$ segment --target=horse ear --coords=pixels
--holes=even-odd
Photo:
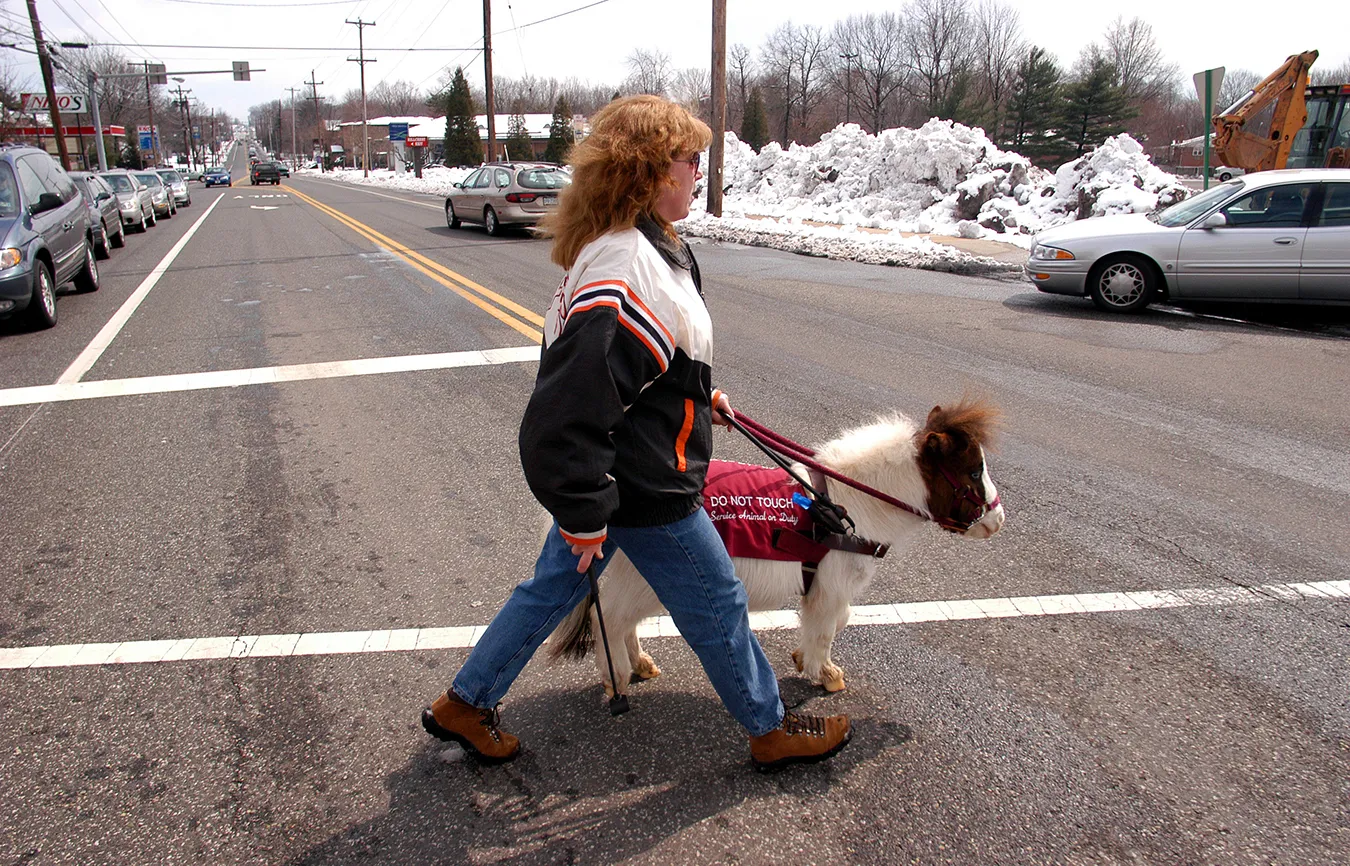
[[[936,405],[928,414],[927,419],[927,423],[930,427],[933,425],[936,418],[942,411],[942,407],[940,405]]]
[[[951,437],[947,434],[934,432],[930,432],[925,435],[923,446],[923,452],[928,455],[937,456],[942,456],[947,454],[950,450],[952,443]]]

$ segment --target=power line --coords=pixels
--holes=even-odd
[[[105,0],[96,0],[99,4],[107,13],[120,30],[124,32],[128,38],[135,42],[135,37],[120,21],[114,14],[108,6]],[[149,55],[142,51],[136,51],[142,56],[148,58]]]
[[[163,48],[193,50],[240,50],[263,51],[349,51],[351,46],[258,46],[236,45],[192,45],[180,44],[100,42],[94,41],[89,44],[101,47],[120,47]],[[372,51],[391,52],[462,52],[475,50],[474,46],[467,47],[401,48],[394,47],[372,48]]]
[[[319,7],[324,6],[348,5],[355,0],[318,0],[318,2],[251,3],[233,2],[224,2],[224,0],[160,0],[160,2],[194,5],[253,8]]]

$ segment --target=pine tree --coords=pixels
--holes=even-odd
[[[1116,72],[1112,64],[1103,58],[1094,57],[1089,68],[1080,79],[1064,88],[1062,95],[1063,106],[1060,136],[1070,154],[1077,157],[1106,138],[1124,131],[1124,122],[1135,115],[1124,92],[1115,84]]]
[[[1061,70],[1044,49],[1033,46],[1018,66],[1016,79],[1010,99],[1005,147],[1032,158],[1056,155],[1060,150],[1060,145],[1054,141],[1052,133],[1058,124]]]
[[[521,104],[517,102],[509,119],[508,126],[508,135],[505,142],[508,158],[515,160],[534,160],[533,143],[522,110]]]
[[[572,125],[572,112],[566,97],[560,95],[555,105],[550,126],[550,137],[542,159],[548,162],[562,164],[566,161],[569,149],[576,139]]]
[[[741,140],[750,145],[754,150],[758,151],[768,142],[768,132],[767,119],[762,94],[760,88],[756,86],[751,91],[745,106],[740,136]]]
[[[461,67],[457,67],[449,92],[445,95],[446,127],[444,146],[444,163],[450,166],[476,166],[483,162],[483,146],[475,119],[476,109],[469,85]]]
[[[125,138],[125,144],[121,150],[120,159],[118,164],[122,167],[138,170],[142,169],[138,135],[134,129],[129,129]]]

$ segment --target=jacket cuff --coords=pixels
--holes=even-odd
[[[603,527],[598,530],[590,532],[570,532],[559,526],[559,531],[563,538],[570,544],[589,546],[603,543],[607,537],[607,528]]]

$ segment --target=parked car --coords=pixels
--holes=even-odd
[[[157,220],[152,195],[148,187],[138,179],[136,173],[123,169],[102,172],[100,176],[112,188],[118,199],[119,207],[124,227],[134,227],[143,233],[148,227],[156,225]]]
[[[275,162],[268,161],[259,161],[250,167],[250,184],[255,185],[266,183],[279,184],[281,175]]]
[[[1243,176],[1246,173],[1244,169],[1227,166],[1215,166],[1211,168],[1211,176],[1223,182],[1227,182],[1235,177]]]
[[[1163,297],[1176,301],[1270,301],[1296,303],[1350,303],[1350,169],[1293,169],[1246,174],[1154,213],[1098,217],[1074,222],[1038,233],[1025,270],[1040,291],[1073,295],[1089,295],[1101,310],[1132,313]]]
[[[445,202],[446,223],[449,228],[458,228],[463,221],[482,224],[489,235],[497,235],[504,226],[534,226],[556,206],[560,191],[571,183],[571,175],[556,165],[544,163],[489,163],[455,185]]]
[[[156,171],[172,193],[176,207],[180,206],[186,207],[191,205],[191,196],[186,179],[175,170],[169,169],[160,169]]]
[[[103,259],[110,258],[110,247],[122,248],[125,242],[124,229],[117,196],[101,177],[92,172],[71,172],[70,176],[85,199],[96,255]]]
[[[172,218],[176,212],[176,208],[173,195],[169,188],[165,185],[162,178],[154,171],[147,170],[134,173],[137,178],[149,188],[156,217]]]
[[[44,151],[24,145],[4,145],[0,147],[0,314],[26,313],[29,322],[36,328],[49,328],[57,321],[56,288],[71,279],[80,291],[95,291],[100,286],[86,204],[72,178]]]
[[[281,177],[289,177],[290,173],[289,166],[284,161],[277,161],[275,164]]]
[[[204,173],[202,179],[206,187],[210,187],[223,184],[228,187],[232,187],[232,180],[228,169],[222,166],[218,166],[209,169]]]

